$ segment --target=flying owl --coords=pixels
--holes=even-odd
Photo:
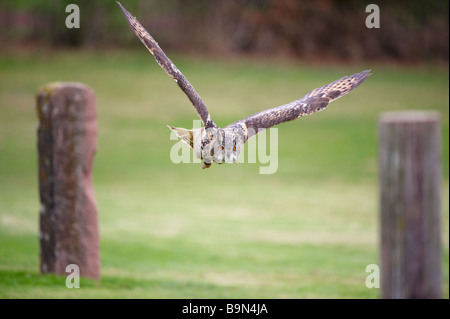
[[[195,156],[203,161],[202,168],[209,168],[212,162],[219,164],[236,162],[244,144],[248,139],[263,130],[285,122],[291,121],[303,116],[309,115],[325,109],[329,103],[341,97],[357,87],[372,74],[367,70],[352,75],[344,77],[320,88],[315,89],[300,99],[292,102],[259,112],[250,116],[230,124],[224,128],[219,128],[212,119],[202,99],[187,79],[166,55],[153,38],[139,22],[118,2],[130,27],[136,35],[152,54],[157,62],[176,83],[187,96],[196,110],[203,124],[201,128],[191,130],[167,126],[193,149]]]

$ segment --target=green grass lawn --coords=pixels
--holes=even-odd
[[[0,298],[379,298],[380,290],[365,287],[366,265],[379,263],[377,157],[377,121],[381,112],[395,110],[437,110],[442,114],[443,142],[443,202],[442,206],[443,254],[443,296],[449,298],[448,271],[449,224],[448,149],[449,81],[447,68],[427,67],[398,67],[385,65],[307,66],[300,63],[239,60],[235,61],[173,57],[174,61],[202,96],[217,124],[222,126],[261,110],[298,99],[311,90],[345,76],[371,67],[373,74],[362,86],[332,104],[323,112],[278,126],[278,171],[271,175],[259,175],[259,167],[268,164],[215,165],[203,171],[200,164],[173,164],[168,154],[176,142],[169,139],[167,124],[188,128],[197,116],[186,97],[143,49],[136,52],[87,52],[0,56]],[[35,94],[41,85],[54,81],[81,81],[92,87],[97,94],[99,135],[94,171],[94,183],[98,207],[101,242],[101,281],[81,279],[81,289],[66,289],[64,276],[40,275],[39,270],[37,152]]]

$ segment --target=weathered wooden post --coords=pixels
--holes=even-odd
[[[98,224],[97,217],[97,211],[92,182],[92,166],[97,143],[96,100],[94,92],[84,84],[67,82],[57,82],[46,85],[40,89],[37,95],[39,171],[40,211],[40,269],[42,273],[53,273],[67,275],[66,267],[71,264],[75,264],[79,267],[80,275],[96,279],[100,277]]]
[[[381,284],[382,298],[441,298],[441,232],[440,219],[441,165],[440,161],[441,143],[439,115],[435,112],[393,112],[382,114],[379,123],[379,149],[381,212]]]

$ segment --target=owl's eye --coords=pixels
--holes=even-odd
[[[236,151],[236,147],[233,147],[233,151]]]
[[[225,148],[223,146],[219,146],[218,148],[219,150],[223,150]]]

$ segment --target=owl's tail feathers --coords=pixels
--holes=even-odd
[[[169,128],[171,130],[184,142],[192,148],[193,148],[194,139],[194,135],[192,130],[190,130],[182,128],[178,128],[168,125],[167,125]]]

